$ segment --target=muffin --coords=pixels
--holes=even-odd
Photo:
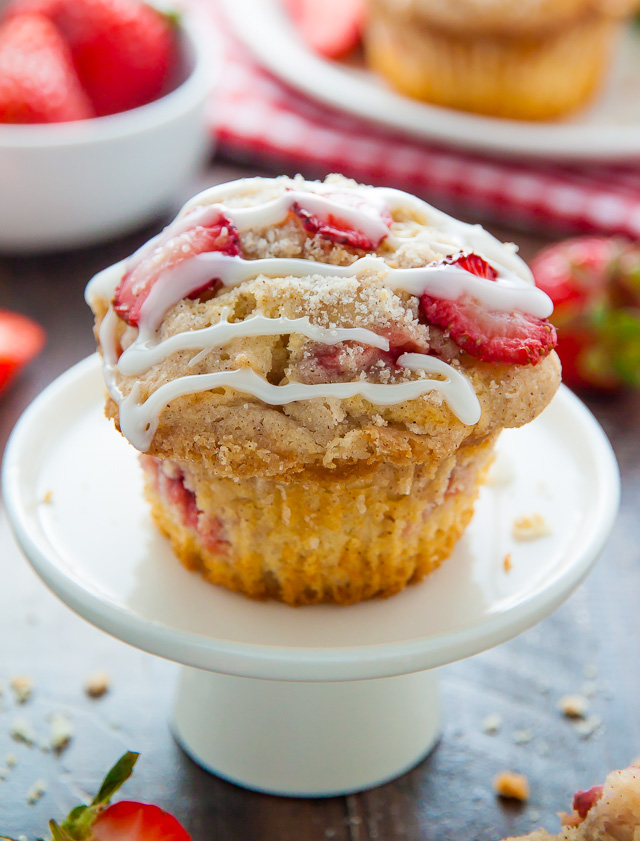
[[[634,766],[609,773],[603,785],[596,786],[586,791],[577,792],[573,801],[573,812],[569,814],[560,814],[564,829],[558,834],[550,834],[541,828],[525,836],[505,839],[505,841],[635,841],[640,835],[640,769]]]
[[[86,291],[94,315],[108,393],[105,413],[140,453],[153,518],[184,564],[214,582],[256,598],[272,597],[295,605],[325,602],[345,604],[392,594],[434,570],[450,553],[472,516],[474,503],[500,429],[527,424],[549,403],[560,381],[550,299],[533,285],[529,271],[514,251],[478,227],[457,221],[405,192],[361,185],[336,175],[321,183],[283,177],[244,179],[205,190],[185,206],[174,222],[130,258],[94,277]]]
[[[639,6],[638,0],[370,0],[365,46],[368,63],[402,93],[440,105],[491,115],[529,120],[545,120],[565,114],[587,102],[602,80],[623,21]]]

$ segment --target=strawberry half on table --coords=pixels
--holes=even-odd
[[[24,315],[0,309],[0,393],[6,389],[22,368],[32,360],[40,351],[44,345],[46,338],[45,332],[42,327]]]
[[[98,792],[89,805],[76,806],[60,824],[53,820],[48,823],[52,841],[192,841],[190,836],[174,817],[156,806],[139,802],[123,801],[109,806],[111,797],[131,775],[139,754],[134,752],[126,752],[107,774]],[[15,841],[7,836],[0,836],[4,841]]]
[[[572,388],[612,391],[627,387],[640,387],[640,244],[613,237],[579,237],[550,246],[538,254],[531,266],[537,286],[550,296],[554,304],[554,312],[550,319],[558,329],[558,352],[563,366],[563,381]]]

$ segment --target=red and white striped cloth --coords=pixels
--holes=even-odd
[[[640,237],[640,165],[587,164],[572,166],[551,163],[501,160],[445,148],[410,138],[316,102],[286,85],[258,64],[230,30],[214,0],[187,0],[188,6],[200,16],[202,25],[214,27],[222,37],[224,54],[221,78],[211,102],[210,118],[221,152],[227,157],[291,174],[295,172],[316,176],[337,171],[364,182],[399,187],[467,216],[480,216],[494,222],[560,234],[570,231],[596,231]]]

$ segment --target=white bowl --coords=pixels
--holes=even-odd
[[[109,239],[143,224],[174,203],[184,187],[196,174],[212,144],[205,117],[206,103],[211,90],[218,45],[202,39],[195,26],[187,21],[182,23],[179,30],[181,62],[177,86],[166,95],[146,105],[125,112],[83,121],[45,125],[0,125],[0,249],[13,252],[30,252],[90,244]]]

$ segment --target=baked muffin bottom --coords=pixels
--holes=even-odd
[[[463,446],[455,454],[436,463],[403,467],[382,463],[359,475],[331,476],[329,471],[308,471],[286,480],[262,479],[197,478],[189,469],[145,455],[141,459],[145,475],[145,490],[156,526],[169,538],[174,551],[188,569],[198,571],[211,582],[257,599],[272,598],[294,605],[328,602],[346,605],[379,596],[389,596],[432,572],[447,558],[470,521],[481,481],[493,455],[496,434]]]
[[[368,63],[402,93],[440,105],[489,115],[528,120],[550,119],[579,108],[589,100],[603,78],[620,25],[615,19],[590,15],[561,28],[530,37],[501,35],[493,37],[484,32],[481,37],[465,36],[433,27],[422,21],[404,20],[388,11],[384,3],[373,3],[365,36],[365,47]]]

